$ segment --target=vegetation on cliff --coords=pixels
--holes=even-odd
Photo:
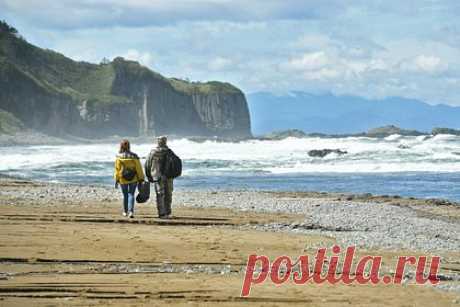
[[[5,134],[13,134],[24,129],[24,126],[22,122],[13,115],[11,113],[1,110],[0,111],[0,133]]]
[[[18,33],[17,29],[11,26],[4,21],[0,20],[0,33],[9,33],[15,35],[19,34]]]
[[[74,61],[57,52],[34,46],[21,37],[16,30],[5,22],[0,22],[0,110],[8,111],[24,123],[27,127],[55,135],[64,133],[85,136],[122,134],[129,135],[167,133],[182,135],[210,136],[217,135],[250,136],[250,128],[249,113],[244,95],[239,89],[230,84],[215,81],[207,82],[191,82],[174,78],[168,79],[136,62],[117,57],[112,62],[105,60],[98,64]]]
[[[153,77],[170,83],[176,90],[189,94],[237,93],[242,91],[228,83],[214,81],[206,82],[192,82],[174,78],[168,79],[134,61],[126,60],[119,56],[109,63],[93,64],[85,62],[76,62],[59,53],[49,50],[44,50],[29,43],[19,36],[16,29],[1,20],[0,25],[0,62],[15,65],[19,70],[33,78],[37,85],[44,87],[46,90],[69,95],[76,100],[86,99],[104,103],[119,102],[127,102],[126,97],[119,97],[111,94],[113,82],[115,78],[115,65],[122,65],[132,74],[142,77]]]
[[[171,78],[170,81],[172,85],[176,90],[190,94],[205,94],[205,95],[218,93],[225,94],[229,94],[242,93],[239,89],[229,83],[219,82],[215,81],[203,82],[191,82],[184,80],[175,78]]]

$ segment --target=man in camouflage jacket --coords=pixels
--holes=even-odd
[[[149,181],[155,184],[154,185],[156,194],[156,200],[159,218],[171,218],[171,209],[173,185],[173,178],[167,178],[164,172],[164,164],[166,155],[170,149],[167,147],[167,139],[164,135],[157,139],[158,146],[149,153],[145,163],[145,173]]]

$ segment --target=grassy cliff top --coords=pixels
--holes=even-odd
[[[176,90],[189,94],[202,94],[204,95],[218,93],[232,94],[237,93],[241,93],[241,90],[229,83],[213,81],[205,82],[191,82],[175,78],[170,78],[169,80],[171,84]]]

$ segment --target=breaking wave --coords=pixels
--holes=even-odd
[[[196,142],[185,139],[172,140],[169,145],[184,161],[183,183],[201,178],[201,183],[205,185],[211,182],[221,182],[224,187],[227,182],[221,178],[241,178],[241,185],[251,188],[250,182],[268,182],[275,177],[293,181],[307,175],[311,177],[325,175],[339,178],[340,174],[370,175],[397,174],[455,174],[455,179],[460,172],[460,137],[451,135],[424,136],[412,137],[392,135],[382,139],[362,137],[330,138],[289,138],[282,140],[252,140],[234,143],[227,143],[214,141]],[[117,144],[92,144],[86,145],[31,146],[0,147],[1,160],[0,173],[36,179],[54,181],[108,183],[112,181],[113,163],[117,148]],[[348,153],[342,155],[331,153],[322,158],[309,156],[308,152],[314,149],[339,149]],[[147,144],[132,144],[132,149],[141,157],[145,158],[153,145]],[[348,180],[355,177],[347,176]]]

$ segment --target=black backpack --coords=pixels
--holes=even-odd
[[[163,174],[168,178],[176,178],[180,176],[181,176],[182,170],[182,162],[181,160],[172,150],[168,150],[164,158],[163,170]]]
[[[135,169],[131,168],[128,168],[123,165],[122,174],[123,179],[129,181],[133,180],[136,175],[137,174]]]

